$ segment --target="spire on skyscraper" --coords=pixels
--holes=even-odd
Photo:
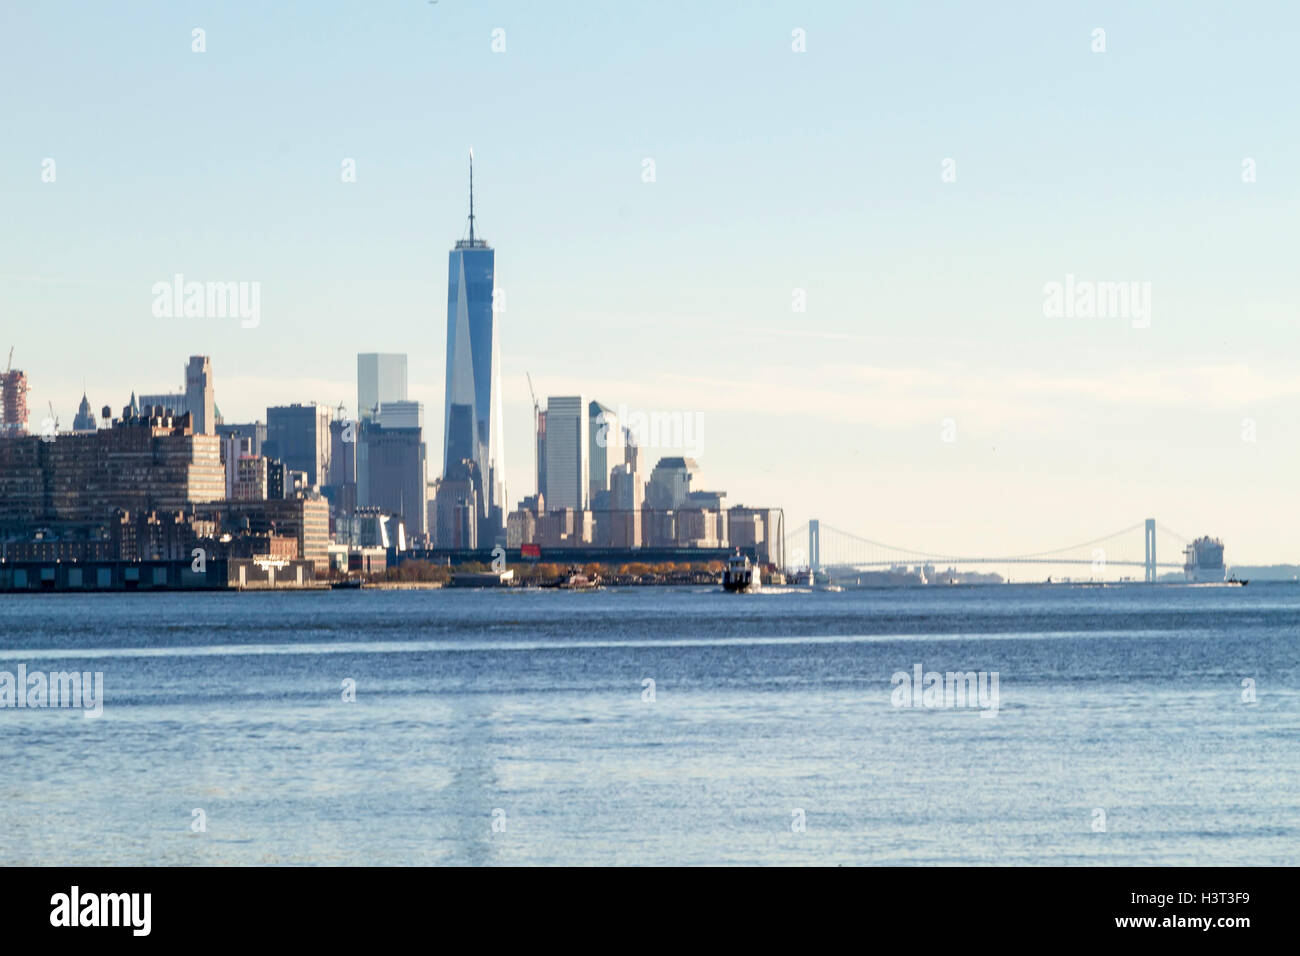
[[[469,206],[468,229],[468,239],[459,240],[456,244],[456,249],[471,249],[488,248],[486,241],[476,238],[475,226],[474,198],[473,183],[473,151],[471,146],[469,153]]]
[[[473,192],[473,151],[471,146],[469,152],[469,238],[472,246],[474,240],[474,219]]]

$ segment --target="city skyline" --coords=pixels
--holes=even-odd
[[[377,101],[365,68],[405,57],[411,86],[370,117],[365,136],[319,138],[334,114],[310,105],[281,132],[257,109],[213,139],[162,144],[141,107],[141,73],[112,59],[99,38],[137,32],[129,48],[192,79],[155,96],[225,120],[250,87],[231,83],[240,57],[280,96],[302,95],[272,53],[299,64],[307,48],[342,49],[343,6],[322,4],[320,34],[298,41],[283,13],[214,14],[206,53],[190,52],[189,23],[93,13],[66,31],[40,27],[48,12],[16,12],[102,77],[105,103],[74,76],[55,78],[14,111],[19,140],[42,144],[34,153],[0,158],[9,223],[0,293],[16,365],[30,374],[32,417],[72,421],[84,385],[92,407],[124,405],[130,388],[173,391],[177,356],[212,355],[218,403],[227,421],[261,419],[270,405],[348,400],[357,352],[398,351],[411,355],[411,397],[427,407],[427,431],[442,429],[444,346],[428,320],[441,296],[440,251],[463,210],[464,148],[479,145],[503,290],[502,414],[511,508],[534,483],[529,372],[541,395],[586,394],[635,409],[701,415],[707,424],[700,459],[710,482],[786,508],[788,527],[834,512],[850,530],[906,545],[1013,552],[1089,538],[1151,513],[1188,533],[1223,536],[1235,557],[1255,563],[1295,562],[1300,522],[1283,507],[1300,460],[1294,281],[1285,257],[1300,149],[1277,122],[1284,29],[1260,37],[1231,19],[1102,8],[1086,15],[1028,9],[1019,25],[952,8],[932,21],[919,62],[920,13],[894,10],[882,24],[845,5],[759,12],[734,23],[719,11],[680,8],[696,32],[669,31],[664,13],[631,12],[628,27],[598,21],[560,26],[543,11],[436,9],[482,46],[446,42],[433,21],[386,10],[348,52],[362,69],[345,81],[311,72],[346,117]],[[262,321],[154,319],[148,290],[174,274],[263,284]],[[1149,315],[1126,318],[1049,317],[1043,288],[1073,282],[1150,282]],[[637,37],[735,83],[692,88],[699,100],[683,110],[685,79],[638,71]],[[435,134],[407,121],[419,96],[447,77],[479,77]],[[559,63],[577,51],[599,63],[627,62],[628,76],[592,90],[558,78]],[[1050,61],[1070,57],[1078,67],[1043,90],[1031,82]],[[1160,117],[1122,112],[1138,90],[1162,96]],[[49,52],[38,42],[4,51],[19,69]],[[844,73],[853,46],[871,50],[876,63]],[[502,98],[537,74],[521,104]],[[345,159],[356,160],[356,183],[339,181]],[[490,49],[495,27],[507,30],[505,53]],[[790,49],[793,29],[806,29],[806,52]],[[40,181],[45,158],[57,161],[57,180]],[[1107,50],[1090,49],[1096,27],[1106,28]],[[276,41],[249,45],[250,24]],[[610,115],[599,130],[579,120]]]

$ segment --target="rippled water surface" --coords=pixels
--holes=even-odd
[[[698,864],[717,863],[843,864],[1300,864],[1300,586],[1253,584],[1247,588],[1059,587],[946,588],[733,596],[696,589],[624,589],[592,593],[474,591],[0,596],[0,670],[103,672],[104,716],[91,720],[72,710],[0,709],[0,859],[7,863],[112,864]],[[894,707],[891,675],[922,670],[998,672],[999,707],[991,719],[975,708]],[[203,810],[207,832],[192,832],[195,808]],[[347,679],[355,681],[356,702],[342,700]]]

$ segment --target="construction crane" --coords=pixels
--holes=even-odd
[[[53,431],[57,435],[60,424],[53,408],[52,401],[47,401],[50,413],[50,421],[53,422]]]
[[[540,411],[540,407],[537,401],[531,380],[530,373],[526,373],[526,375],[532,399],[535,419],[536,423],[536,417]]]
[[[12,369],[12,358],[14,351],[15,346],[11,346],[8,358],[7,366],[5,374],[7,376]]]

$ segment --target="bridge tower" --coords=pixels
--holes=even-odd
[[[820,548],[820,524],[818,519],[810,519],[808,523],[809,542],[808,551],[809,569],[814,573],[821,571]]]
[[[1149,518],[1145,520],[1145,582],[1153,583],[1157,580],[1156,555],[1156,524],[1155,519]]]

